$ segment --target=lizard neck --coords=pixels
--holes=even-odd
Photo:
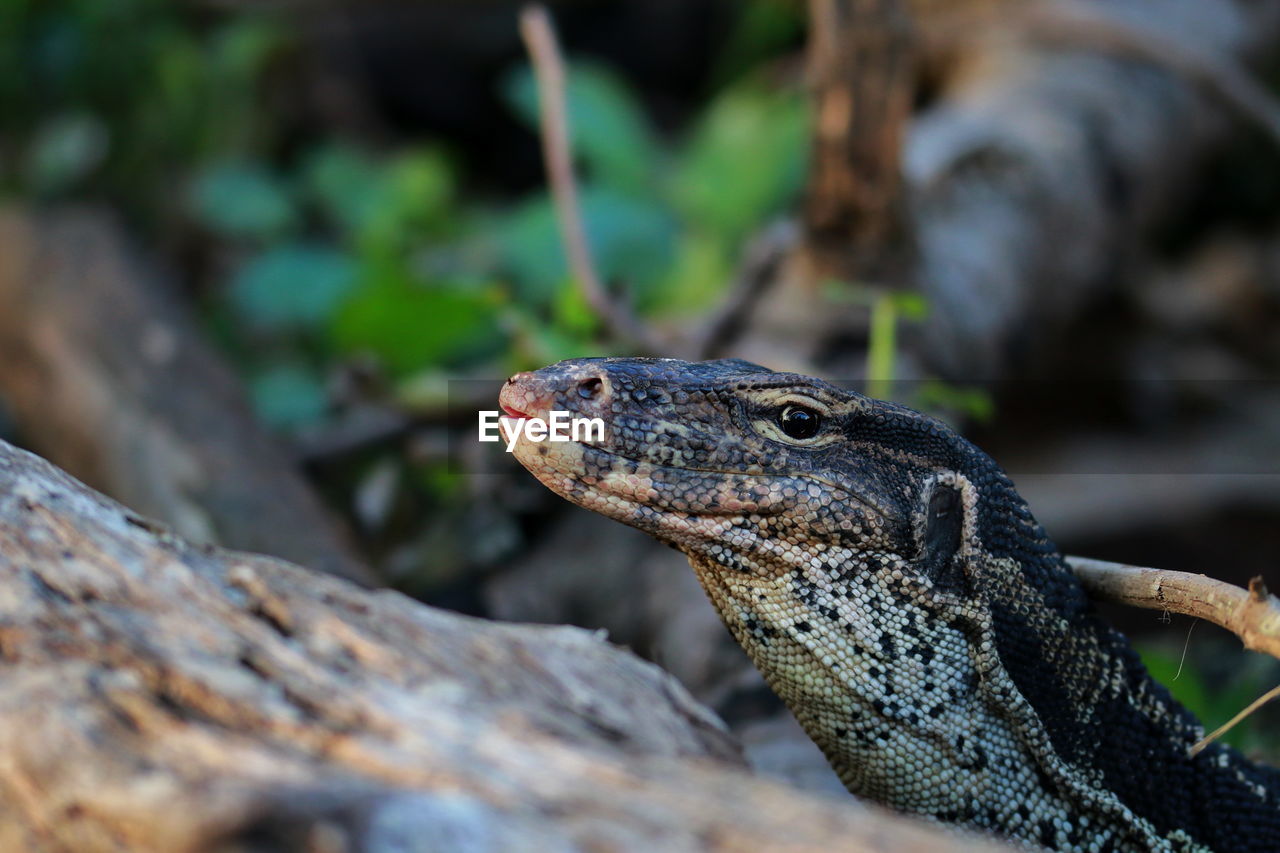
[[[988,564],[970,572],[975,594],[981,597],[989,614],[991,636],[1003,671],[1034,711],[1057,759],[1075,775],[1106,791],[1165,839],[1186,835],[1215,852],[1280,850],[1280,771],[1250,762],[1231,748],[1215,743],[1193,757],[1189,750],[1203,735],[1203,725],[1151,677],[1125,637],[1100,619],[1076,578],[1005,477],[989,485],[989,497],[978,512],[977,526]]]
[[[785,561],[757,547],[752,556],[689,554],[694,570],[720,616],[853,793],[898,809],[1060,850],[1269,850],[1280,827],[1280,809],[1267,792],[1280,790],[1280,780],[1225,747],[1211,747],[1192,760],[1185,751],[1202,734],[1198,723],[1149,677],[1123,638],[1094,617],[1086,600],[1078,611],[1031,589],[1003,589],[1000,584],[1025,582],[1006,556],[972,575],[992,582],[973,591],[986,606],[942,607],[895,555],[787,549]],[[1240,811],[1258,816],[1259,847],[1224,846],[1211,824]],[[1001,602],[1031,602],[1035,605],[1006,607]]]

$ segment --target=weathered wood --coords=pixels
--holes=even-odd
[[[153,274],[131,252],[120,229],[104,213],[88,210],[33,216],[11,209],[0,212],[0,393],[20,428],[24,441],[83,480],[171,526],[190,539],[269,553],[370,585],[374,580],[335,518],[327,512],[286,454],[255,421],[236,378]]]
[[[960,27],[955,19],[940,18],[932,33],[955,58],[936,98],[911,124],[903,154],[904,182],[917,265],[913,278],[930,302],[930,316],[913,343],[937,372],[968,381],[998,378],[1033,354],[1052,352],[1066,326],[1105,286],[1116,286],[1145,229],[1164,221],[1197,180],[1200,160],[1244,126],[1235,107],[1204,85],[1206,76],[1189,73],[1187,57],[1203,57],[1206,65],[1235,68],[1274,53],[1280,38],[1280,6],[1227,0],[1116,0],[1105,3],[1059,0],[1046,6],[1064,8],[1058,17],[1019,14],[1027,4],[1010,3],[1006,13],[979,18],[980,26]],[[1098,38],[1092,42],[1081,31],[1061,32],[1085,19]],[[1141,42],[1153,47],[1144,51],[1122,49]]]
[[[433,610],[390,591],[370,592],[274,559],[191,544],[84,487],[39,458],[0,442],[0,849],[8,851],[307,851],[748,850],[978,851],[992,848],[841,799],[812,798],[745,774],[737,748],[720,723],[662,671],[580,629],[503,625]]]

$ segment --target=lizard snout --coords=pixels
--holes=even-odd
[[[538,371],[517,373],[508,378],[498,400],[508,415],[523,417],[545,417],[550,411],[565,410],[572,412],[607,411],[612,401],[613,389],[606,371],[591,364],[566,365],[562,364]]]
[[[499,403],[504,413],[509,417],[526,418],[544,417],[550,410],[556,407],[556,396],[554,391],[537,372],[522,372],[513,375],[507,379],[499,395]]]

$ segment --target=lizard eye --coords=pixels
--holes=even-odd
[[[796,405],[787,405],[782,409],[777,418],[777,422],[782,431],[790,438],[801,440],[813,437],[818,431],[821,421],[820,414],[810,409]]]

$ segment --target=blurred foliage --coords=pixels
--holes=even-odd
[[[831,279],[823,288],[823,298],[834,304],[852,304],[867,308],[869,312],[866,367],[866,377],[862,392],[872,397],[900,402],[950,422],[958,428],[968,424],[989,422],[995,415],[995,402],[990,390],[981,387],[960,385],[931,378],[904,382],[899,370],[899,334],[903,325],[919,323],[929,315],[930,304],[920,292]]]
[[[1204,723],[1206,733],[1225,723],[1275,685],[1280,674],[1280,663],[1265,654],[1249,653],[1242,657],[1233,653],[1239,647],[1235,640],[1197,640],[1192,634],[1186,644],[1189,651],[1185,661],[1183,649],[1175,643],[1145,643],[1138,646],[1140,656],[1152,675],[1169,689],[1173,696]],[[1252,756],[1272,763],[1280,762],[1280,729],[1275,725],[1280,716],[1280,707],[1273,704],[1259,709],[1222,736],[1220,740]],[[1232,669],[1223,669],[1224,661],[1232,662]]]
[[[437,146],[410,145],[380,154],[331,138],[279,165],[233,157],[204,164],[194,174],[187,212],[240,258],[225,287],[230,309],[248,332],[294,337],[315,369],[356,354],[371,355],[393,379],[409,381],[421,371],[481,369],[501,373],[598,350],[598,327],[579,299],[562,254],[554,208],[545,190],[495,207],[463,202],[454,189],[460,179],[450,158]],[[642,314],[656,319],[711,307],[751,229],[792,201],[803,174],[805,116],[797,95],[772,93],[751,78],[716,96],[685,139],[663,145],[625,82],[601,66],[575,65],[570,72],[569,99],[587,231],[602,277],[621,288]],[[510,73],[503,87],[513,111],[535,126],[538,98],[527,66]],[[297,361],[301,352],[275,350],[270,357]],[[756,143],[745,145],[744,130]]]
[[[897,329],[900,319],[921,320],[927,313],[927,304],[923,297],[913,292],[885,291],[876,294],[872,300],[870,322],[867,367],[868,380],[866,392],[870,397],[891,398],[897,352]]]
[[[271,130],[261,120],[257,91],[270,63],[286,47],[282,29],[270,17],[252,12],[223,17],[208,26],[196,27],[189,7],[160,0],[8,0],[0,6],[0,110],[7,122],[0,149],[4,167],[0,184],[6,191],[40,199],[103,194],[118,199],[158,198],[197,164],[220,153],[239,151],[265,141]]]
[[[446,376],[495,376],[569,357],[614,351],[569,277],[551,199],[545,189],[513,196],[482,197],[445,139],[381,138],[377,145],[317,124],[305,100],[308,46],[289,10],[246,6],[218,9],[154,0],[9,0],[0,6],[0,193],[38,203],[98,199],[125,213],[150,244],[180,250],[197,283],[207,323],[244,375],[262,419],[285,432],[310,433],[342,418],[342,377],[352,364],[376,374],[381,403],[433,411],[440,403],[422,392]],[[567,92],[581,199],[591,245],[602,277],[650,323],[692,322],[714,305],[739,261],[744,240],[795,201],[806,168],[805,108],[801,92],[771,83],[766,64],[797,37],[803,12],[795,3],[746,1],[721,55],[709,60],[709,88],[689,100],[698,107],[677,130],[660,130],[634,86],[607,64],[570,60]],[[416,517],[444,512],[436,538],[452,536],[468,518],[447,514],[459,487],[431,458],[412,463],[408,477],[372,476],[385,461],[364,459],[354,482],[337,489],[363,526],[359,504],[375,480],[418,491]],[[513,118],[536,131],[539,97],[529,66],[516,60],[496,85]],[[396,500],[365,502],[399,512]]]
[[[201,234],[215,249],[210,315],[254,386],[261,413],[274,424],[296,428],[324,418],[324,377],[346,358],[369,355],[395,381],[410,382],[417,373],[450,370],[498,373],[601,350],[600,328],[577,294],[563,258],[554,210],[546,191],[484,205],[462,197],[456,188],[467,179],[441,142],[407,140],[395,147],[362,145],[321,129],[299,134],[274,85],[301,48],[286,19],[251,8],[213,15],[161,0],[13,0],[0,11],[0,107],[9,120],[0,142],[1,188],[8,194],[43,200],[106,197],[157,231]],[[799,92],[776,90],[752,70],[799,27],[799,14],[785,4],[761,0],[747,4],[714,73],[719,85],[683,133],[659,134],[632,86],[604,64],[571,63],[568,85],[570,117],[588,235],[602,276],[655,323],[711,308],[737,263],[743,239],[794,200],[805,170],[805,114]],[[500,91],[514,115],[536,129],[539,99],[530,69],[521,63],[504,76]]]
[[[600,349],[599,329],[577,296],[562,255],[555,214],[546,191],[485,206],[461,198],[456,189],[466,178],[440,144],[408,141],[392,150],[362,146],[321,131],[284,145],[293,129],[271,100],[272,82],[299,49],[286,21],[252,8],[214,16],[160,0],[13,0],[0,11],[0,106],[9,121],[0,145],[4,192],[39,199],[105,196],[159,229],[200,228],[228,261],[215,272],[213,309],[247,373],[299,405],[262,404],[272,423],[303,425],[303,412],[322,417],[313,395],[298,393],[307,374],[312,388],[335,363],[356,353],[372,355],[393,378],[405,379],[420,371],[469,368],[501,372]],[[588,234],[603,278],[625,293],[641,314],[659,321],[709,308],[730,276],[745,237],[793,200],[804,172],[805,115],[799,92],[774,90],[750,71],[800,19],[784,3],[747,3],[720,66],[724,81],[686,131],[664,139],[628,83],[603,64],[573,63],[569,74],[570,117]],[[501,92],[514,114],[536,129],[539,96],[529,67],[520,65],[505,76]]]

